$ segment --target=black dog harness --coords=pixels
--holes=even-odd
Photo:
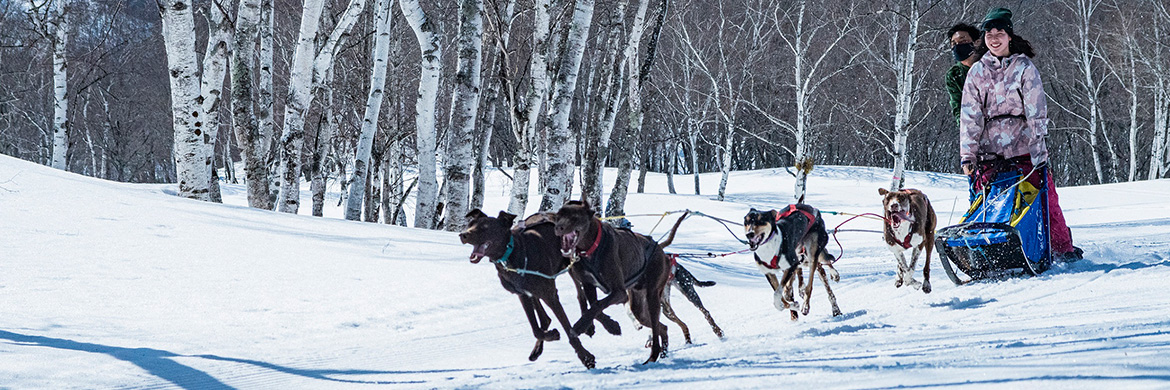
[[[788,208],[783,212],[778,214],[774,222],[778,222],[782,219],[790,216],[798,212],[805,215],[808,219],[808,223],[800,236],[803,237],[811,228],[815,222],[815,216],[808,211],[797,208],[795,204],[790,204]],[[765,263],[759,259],[758,255],[755,255],[756,262],[769,269],[776,270],[780,269],[779,261],[783,250],[780,250],[774,255],[770,262]],[[771,240],[776,234],[776,230],[775,228],[765,243]]]

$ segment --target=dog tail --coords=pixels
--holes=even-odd
[[[713,286],[717,283],[713,281],[700,281],[680,264],[676,264],[675,269],[675,281],[681,284],[703,287],[708,287]]]
[[[683,220],[689,215],[689,210],[684,212],[683,216],[678,219],[670,230],[666,238],[661,242],[657,245],[661,248],[664,249],[671,244],[675,236],[677,229],[680,225]]]

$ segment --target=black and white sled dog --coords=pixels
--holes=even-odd
[[[754,254],[756,263],[774,290],[774,305],[779,310],[790,309],[792,321],[798,319],[797,308],[805,315],[809,313],[813,280],[818,272],[825,286],[834,316],[842,315],[829,284],[830,277],[826,275],[826,267],[833,281],[839,281],[840,276],[833,266],[834,256],[826,251],[828,236],[824,222],[818,210],[808,205],[798,204],[789,206],[784,210],[759,211],[753,208],[746,215],[744,221],[745,235]],[[793,301],[792,286],[794,279],[802,288],[801,295],[804,300],[803,305]],[[809,279],[806,285],[801,280],[801,265],[808,267]]]

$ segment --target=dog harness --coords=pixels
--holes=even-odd
[[[507,263],[515,248],[515,243],[514,236],[510,235],[509,240],[504,255],[492,262],[499,266],[505,270],[522,275],[532,275],[542,277],[548,279],[554,279],[558,276],[570,270],[577,259],[570,259],[570,264],[564,269],[553,275],[549,275],[544,273],[523,268],[515,268],[509,267]],[[527,257],[525,257],[525,268],[527,265]]]
[[[582,257],[592,257],[594,253],[598,248],[601,242],[602,236],[602,228],[601,223],[597,223],[598,228],[595,240],[589,249],[585,251],[578,251],[578,254]]]
[[[799,212],[807,217],[808,223],[804,231],[805,235],[815,223],[815,217],[810,212],[797,208],[795,204],[790,204],[788,208],[783,212],[778,214],[775,220],[775,222]],[[766,263],[759,260],[758,256],[756,256],[756,261],[765,267],[774,270],[781,269],[778,263],[780,259],[780,250],[773,257],[770,262]],[[776,234],[774,230],[765,242],[770,241]]]

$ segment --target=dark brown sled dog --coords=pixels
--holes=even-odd
[[[665,353],[668,343],[666,326],[660,322],[661,300],[670,275],[670,261],[660,247],[651,238],[623,229],[617,229],[600,221],[586,202],[570,201],[556,213],[556,234],[562,238],[561,247],[562,254],[571,255],[576,254],[580,259],[574,266],[574,272],[579,272],[583,284],[601,289],[607,296],[597,301],[597,305],[590,307],[574,325],[574,330],[582,333],[607,306],[630,302],[630,310],[639,323],[651,329],[651,354],[646,363],[655,361]]]
[[[459,234],[461,241],[474,247],[470,257],[472,263],[477,263],[486,255],[495,266],[501,283],[506,290],[518,296],[537,341],[528,359],[534,361],[543,353],[543,342],[557,340],[561,337],[556,329],[549,330],[550,320],[541,303],[549,307],[567,334],[570,343],[582,363],[588,368],[595,368],[595,357],[582,346],[577,333],[571,330],[568,318],[560,302],[554,276],[570,266],[570,260],[561,255],[558,239],[552,223],[539,223],[515,230],[510,229],[516,216],[502,211],[497,218],[489,217],[477,209],[467,214],[469,227]]]

